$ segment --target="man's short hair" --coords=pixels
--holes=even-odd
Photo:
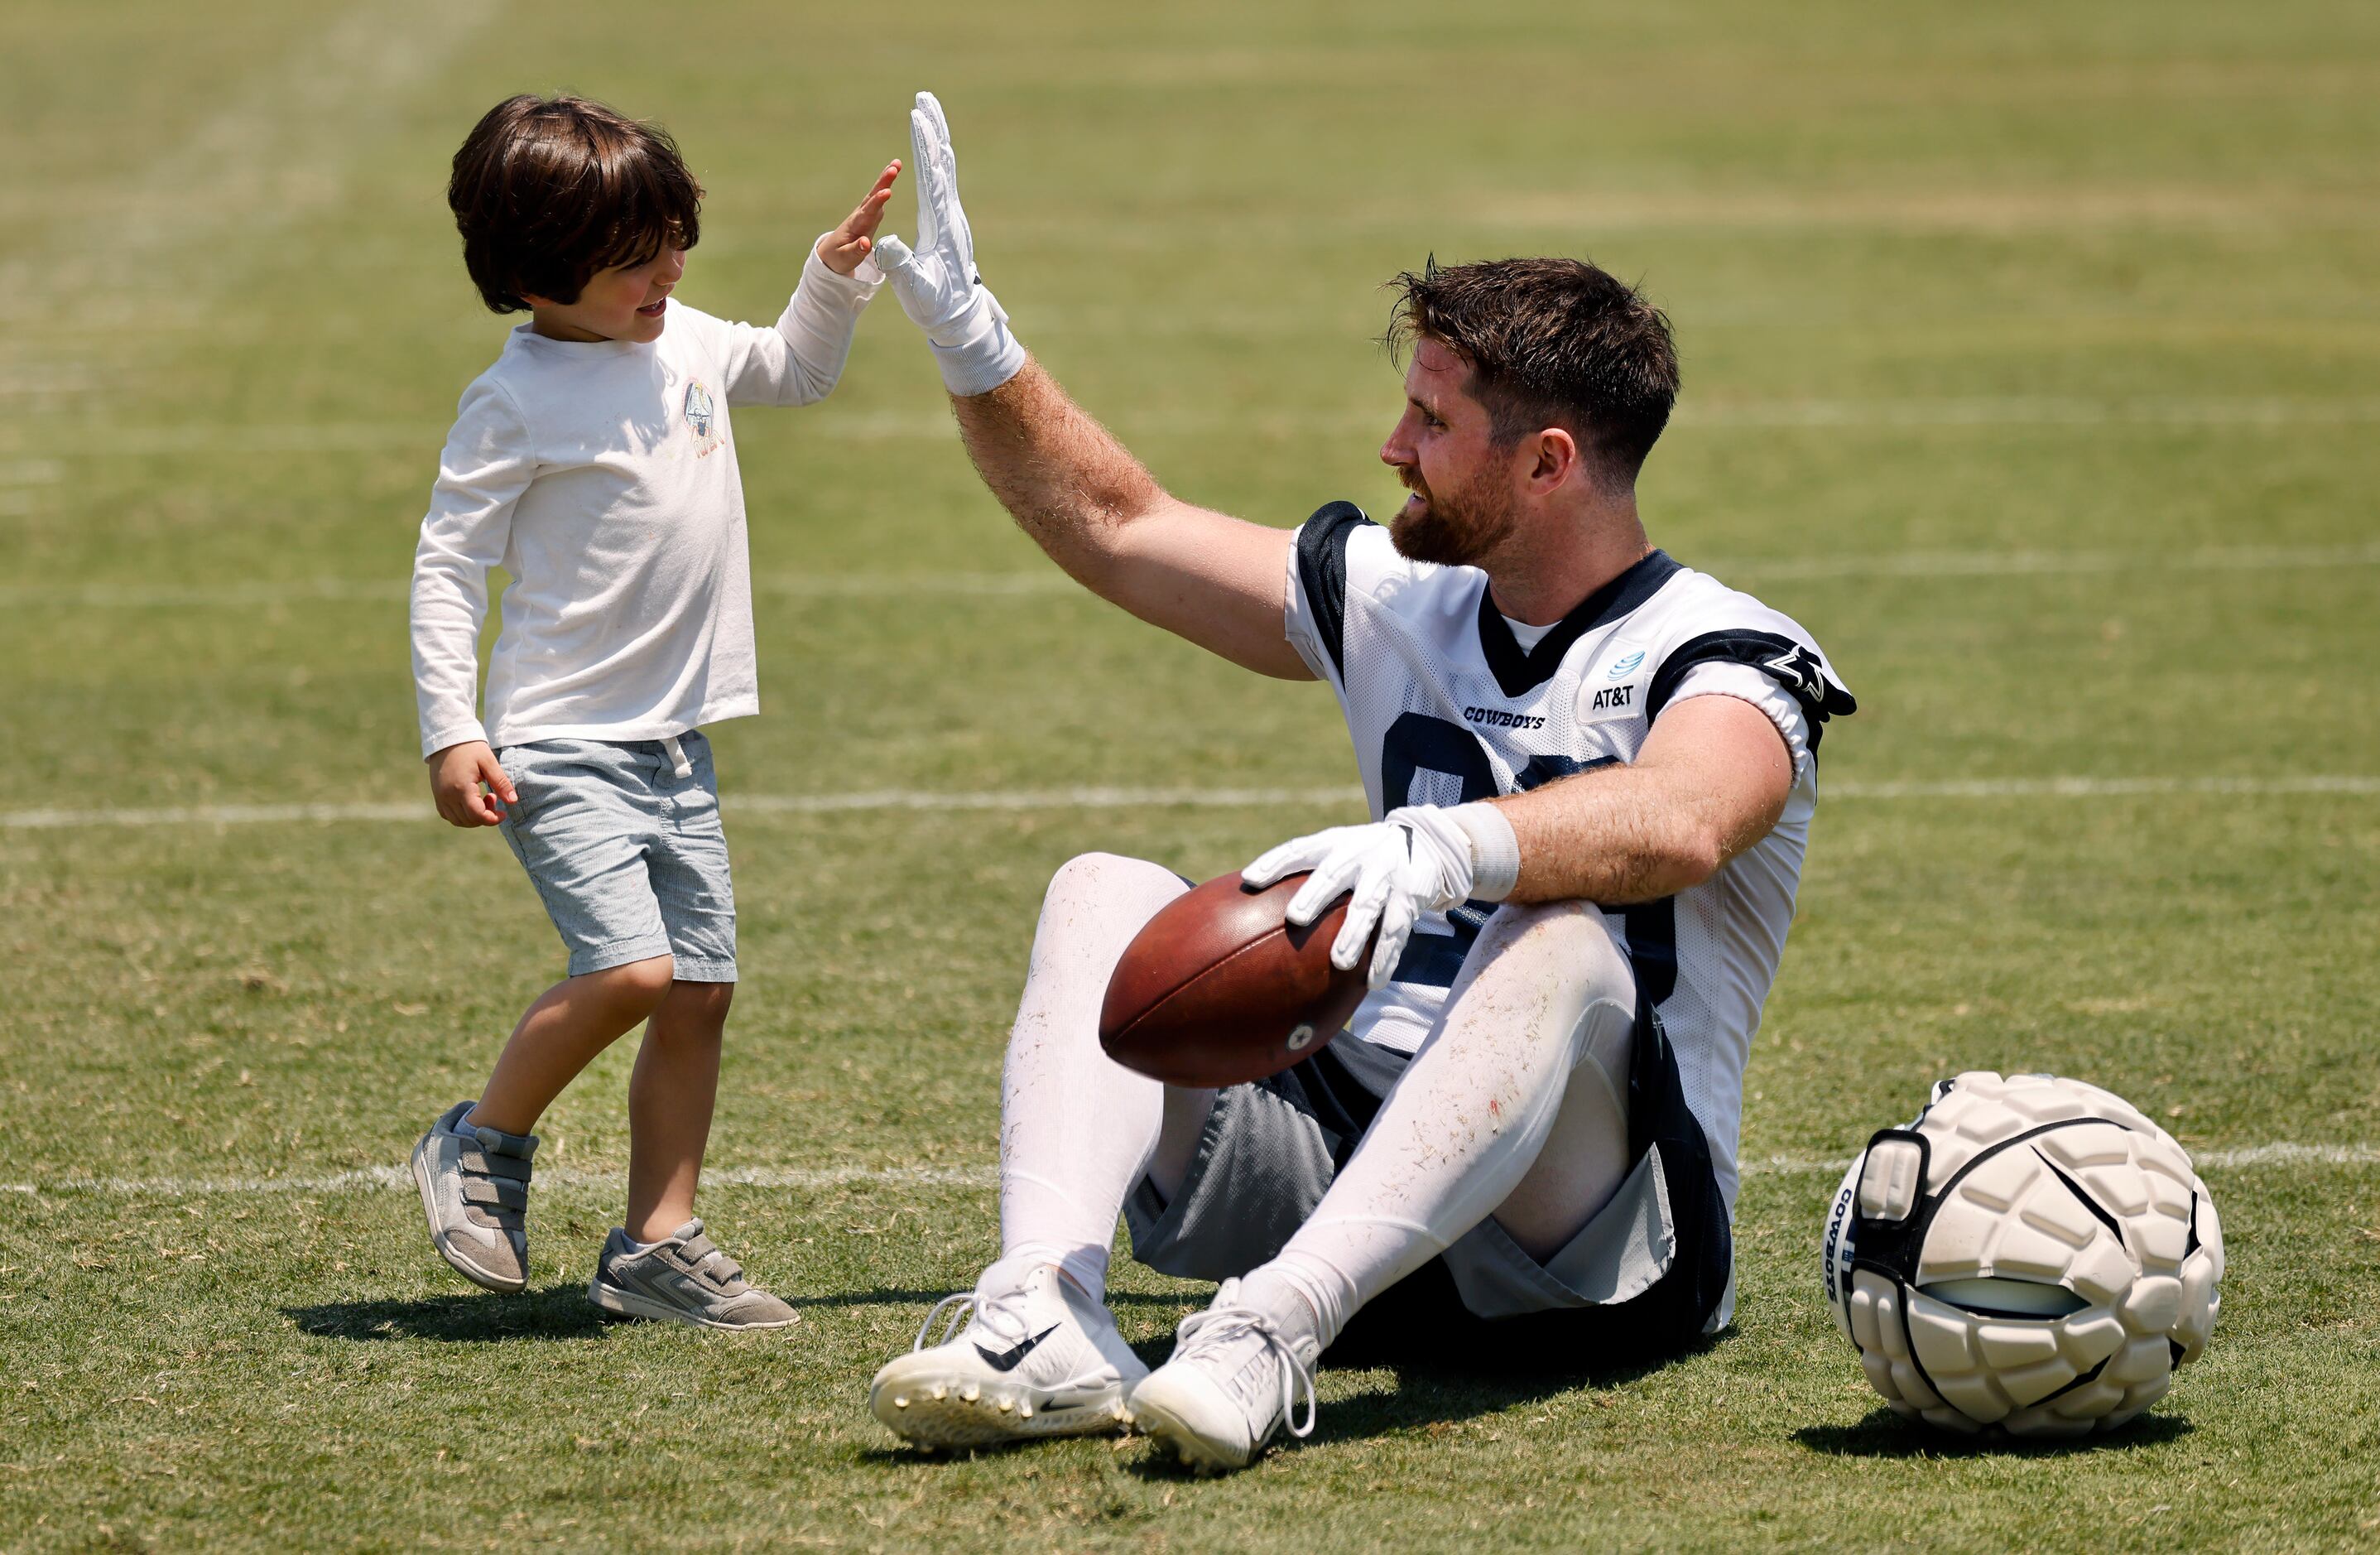
[[[664,249],[691,249],[698,239],[700,188],[668,134],[655,126],[632,120],[600,103],[567,95],[543,99],[523,93],[497,104],[475,127],[454,159],[448,199],[464,240],[466,266],[489,308],[499,313],[527,310],[532,296],[565,304],[576,302],[589,280],[601,269],[645,263]]]
[[[1670,418],[1679,387],[1678,359],[1667,318],[1631,286],[1589,262],[1564,258],[1516,258],[1442,267],[1432,257],[1422,273],[1403,272],[1390,284],[1398,295],[1386,343],[1393,354],[1420,337],[1438,341],[1468,364],[1473,373],[1471,392],[1488,412],[1490,434],[1500,444],[1558,424],[1578,438],[1604,484],[1624,489],[1632,483]]]

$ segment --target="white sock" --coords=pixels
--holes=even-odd
[[[1312,1215],[1274,1260],[1248,1276],[1246,1285],[1272,1292],[1286,1284],[1312,1305],[1320,1344],[1328,1346],[1360,1306],[1434,1257],[1497,1209],[1530,1172],[1551,1131],[1574,1068],[1593,1052],[1625,1043],[1633,1024],[1634,978],[1599,911],[1578,903],[1500,911],[1481,934],[1450,1000],[1445,1015],[1385,1101],[1364,1139]]]
[[[1310,1356],[1325,1345],[1321,1320],[1316,1302],[1300,1282],[1277,1263],[1260,1267],[1241,1281],[1239,1301],[1269,1317],[1282,1338],[1297,1349],[1304,1341],[1313,1347],[1303,1352]]]
[[[1057,1265],[1095,1300],[1101,1300],[1116,1221],[1125,1197],[1147,1169],[1160,1132],[1165,1087],[1110,1061],[1098,1043],[1098,1024],[1109,978],[1128,942],[1158,909],[1188,888],[1159,865],[1095,853],[1070,860],[1052,878],[1037,928],[1030,965],[1003,1069],[1001,1196],[1002,1262],[1027,1257]]]

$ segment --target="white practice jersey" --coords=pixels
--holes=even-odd
[[[1826,720],[1856,706],[1809,635],[1791,619],[1656,551],[1587,599],[1527,650],[1489,599],[1483,571],[1409,561],[1356,506],[1340,502],[1321,509],[1296,532],[1288,594],[1287,638],[1340,698],[1374,818],[1404,805],[1451,805],[1512,794],[1599,766],[1633,760],[1663,710],[1694,695],[1731,694],[1762,708],[1777,723],[1794,757],[1794,786],[1778,826],[1705,882],[1663,900],[1606,910],[1676,1053],[1686,1100],[1707,1136],[1721,1192],[1733,1209],[1744,1064],[1785,942],[1816,797],[1815,752]],[[1368,996],[1351,1027],[1360,1039],[1410,1053],[1430,1031],[1491,905],[1474,903],[1421,918],[1390,984]]]

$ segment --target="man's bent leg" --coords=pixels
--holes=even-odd
[[[1167,1114],[1166,1087],[1111,1061],[1098,1042],[1099,1018],[1110,976],[1129,942],[1160,908],[1188,889],[1178,877],[1153,863],[1092,853],[1072,859],[1058,870],[1044,899],[1026,986],[1003,1064],[1001,1154],[1002,1262],[1026,1257],[1057,1265],[1094,1300],[1102,1299],[1110,1250],[1124,1197],[1149,1167]]]
[[[1564,1244],[1608,1197],[1628,1171],[1625,1115],[1613,1081],[1622,1075],[1636,999],[1633,970],[1599,910],[1586,904],[1566,903],[1500,910],[1480,934],[1438,1029],[1423,1045],[1314,1213],[1274,1261],[1250,1275],[1248,1297],[1277,1305],[1281,1286],[1295,1291],[1315,1311],[1317,1345],[1326,1347],[1358,1307],[1423,1265],[1493,1212],[1526,1248],[1550,1250]]]
[[[1614,1022],[1597,1022],[1570,1078],[1550,1132],[1522,1180],[1494,1211],[1492,1219],[1524,1254],[1542,1264],[1569,1245],[1610,1200],[1633,1167],[1627,1091],[1633,1031]]]
[[[969,1447],[1026,1437],[1117,1430],[1125,1423],[1125,1390],[1147,1374],[1102,1304],[1109,1251],[1123,1198],[1148,1167],[1169,1117],[1187,1117],[1161,1084],[1115,1064],[1099,1047],[1097,1027],[1110,974],[1130,940],[1162,905],[1187,889],[1178,878],[1152,864],[1105,855],[1086,855],[1062,867],[1047,893],[1003,1073],[1002,1157],[1002,1256],[967,1292],[930,1311],[912,1351],[880,1367],[869,1388],[869,1411],[891,1431],[923,1447]],[[1182,1093],[1194,1109],[1201,1093]],[[938,1336],[938,1319],[955,1306]]]
[[[1399,1080],[1314,1211],[1273,1260],[1220,1288],[1211,1307],[1184,1322],[1172,1358],[1133,1390],[1129,1403],[1139,1427],[1196,1467],[1222,1470],[1250,1464],[1281,1425],[1302,1436],[1313,1427],[1312,1364],[1356,1310],[1507,1204],[1536,1237],[1562,1217],[1543,1200],[1553,1191],[1585,1192],[1599,1204],[1621,1180],[1626,1117],[1618,1112],[1620,1148],[1610,1153],[1597,1130],[1609,1130],[1614,1113],[1594,1092],[1607,1088],[1589,1055],[1624,1048],[1636,1003],[1633,975],[1598,910],[1578,903],[1501,910],[1482,932],[1451,994],[1446,1014]],[[1534,1170],[1553,1142],[1583,1158]],[[1533,1174],[1541,1192],[1512,1198]],[[1608,1183],[1586,1180],[1608,1159]]]

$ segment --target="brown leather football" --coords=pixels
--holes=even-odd
[[[1305,875],[1298,873],[1260,891],[1245,887],[1236,871],[1201,884],[1161,908],[1129,944],[1111,977],[1101,1014],[1100,1040],[1108,1055],[1129,1068],[1179,1087],[1217,1087],[1257,1080],[1287,1068],[1328,1044],[1351,1017],[1367,990],[1363,962],[1345,973],[1330,965],[1330,948],[1345,917],[1344,895],[1307,929],[1290,929],[1283,914]]]

